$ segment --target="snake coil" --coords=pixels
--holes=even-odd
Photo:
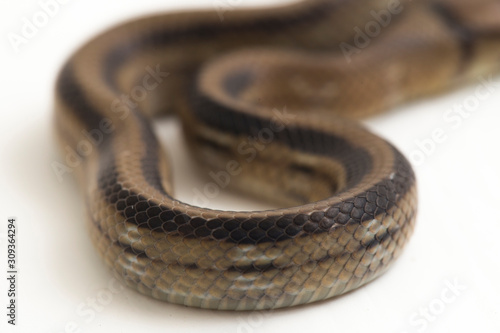
[[[359,118],[375,114],[406,100],[443,90],[496,68],[500,49],[492,31],[472,15],[495,1],[467,1],[309,0],[275,8],[238,10],[226,13],[222,22],[215,11],[184,12],[152,16],[125,23],[94,38],[74,54],[61,71],[56,88],[56,128],[64,151],[76,154],[81,164],[74,168],[84,191],[92,239],[108,266],[130,286],[147,295],[174,303],[213,309],[249,310],[287,307],[329,298],[352,290],[380,276],[400,254],[414,228],[417,202],[415,176],[407,160],[391,145],[348,118]],[[197,207],[174,199],[169,161],[152,131],[150,117],[173,112],[182,119],[186,140],[201,165],[212,170],[231,169],[230,186],[289,207],[266,211],[230,212]]]

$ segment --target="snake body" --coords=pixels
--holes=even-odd
[[[66,157],[65,171],[76,173],[84,191],[93,241],[105,261],[120,278],[139,292],[168,302],[211,309],[242,310],[281,308],[321,300],[348,292],[380,276],[399,255],[414,230],[417,202],[415,176],[409,163],[396,148],[352,120],[380,112],[403,101],[438,92],[497,69],[500,49],[491,25],[498,26],[497,20],[477,19],[474,13],[498,10],[496,1],[402,1],[392,14],[393,0],[309,0],[275,8],[227,11],[223,22],[214,10],[165,14],[138,19],[113,28],[93,39],[75,53],[60,72],[56,89],[56,129]],[[201,165],[219,173],[220,181],[261,198],[267,198],[286,207],[273,210],[240,212],[214,210],[194,206],[174,199],[169,161],[155,136],[149,120],[152,116],[174,112],[182,119],[187,142]],[[363,46],[354,44],[360,29],[368,28],[374,12],[392,20],[387,26],[379,22],[380,34],[366,38]],[[341,46],[350,51],[347,57]]]

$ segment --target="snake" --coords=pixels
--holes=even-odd
[[[412,235],[417,214],[417,182],[411,163],[394,145],[369,131],[360,121],[411,100],[440,93],[493,73],[500,66],[499,0],[304,0],[265,8],[232,8],[236,4],[223,1],[214,8],[147,15],[118,25],[91,39],[70,56],[57,77],[55,92],[55,130],[63,152],[57,172],[76,176],[84,197],[90,238],[106,264],[122,282],[145,295],[174,304],[216,310],[260,310],[290,307],[332,298],[360,287],[382,275],[401,254]],[[185,141],[198,167],[209,175],[202,193],[209,200],[226,187],[269,202],[278,208],[252,211],[221,211],[175,199],[171,158],[158,140],[151,120],[175,115],[181,120]]]

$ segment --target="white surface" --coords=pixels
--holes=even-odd
[[[500,216],[497,211],[500,198],[500,160],[498,153],[500,114],[500,78],[496,78],[493,95],[481,100],[477,109],[455,129],[442,117],[447,110],[475,93],[475,86],[398,110],[366,122],[371,129],[387,138],[409,156],[417,149],[416,140],[428,139],[436,128],[442,128],[447,138],[416,169],[419,185],[420,206],[416,231],[403,255],[386,275],[365,287],[337,299],[286,310],[251,313],[217,312],[187,308],[155,301],[128,289],[115,293],[112,276],[93,248],[86,230],[82,200],[74,181],[68,179],[60,184],[51,169],[51,162],[60,159],[52,134],[52,94],[55,75],[69,54],[91,36],[112,24],[137,15],[161,9],[186,8],[202,5],[212,7],[212,0],[202,0],[185,2],[160,0],[126,1],[70,1],[16,54],[8,41],[7,33],[20,31],[23,17],[30,17],[41,9],[36,1],[2,0],[0,4],[0,71],[1,75],[0,168],[0,332],[182,332],[302,332],[306,331],[329,332],[500,332],[500,242]],[[6,218],[13,215],[18,218],[19,268],[18,326],[6,325]],[[173,123],[159,125],[163,142],[170,141],[170,153],[176,156],[176,191],[182,200],[192,200],[192,189],[205,183],[202,175],[192,176],[189,157],[184,153],[178,127]],[[226,193],[212,202],[213,207],[256,208],[264,206]],[[424,319],[417,313],[430,306],[440,314]],[[238,5],[263,4],[267,1],[226,1]],[[464,288],[455,295],[448,285],[456,282]],[[112,295],[100,301],[92,308],[93,299]]]

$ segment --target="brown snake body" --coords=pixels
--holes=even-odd
[[[176,13],[146,17],[118,26],[93,39],[73,55],[59,75],[56,92],[56,127],[65,152],[72,152],[66,162],[81,161],[76,170],[86,197],[92,238],[103,259],[124,282],[142,293],[169,302],[204,308],[240,310],[266,309],[292,306],[329,298],[350,291],[378,277],[398,257],[413,231],[417,206],[415,176],[408,162],[394,147],[347,118],[359,118],[378,113],[406,100],[439,92],[497,69],[500,58],[498,0],[464,1],[310,0],[270,9],[227,12],[222,22],[215,11]],[[174,112],[182,118],[187,141],[202,165],[214,170],[231,170],[229,185],[290,208],[244,212],[219,211],[192,206],[174,199],[169,162],[150,127],[149,116]]]

